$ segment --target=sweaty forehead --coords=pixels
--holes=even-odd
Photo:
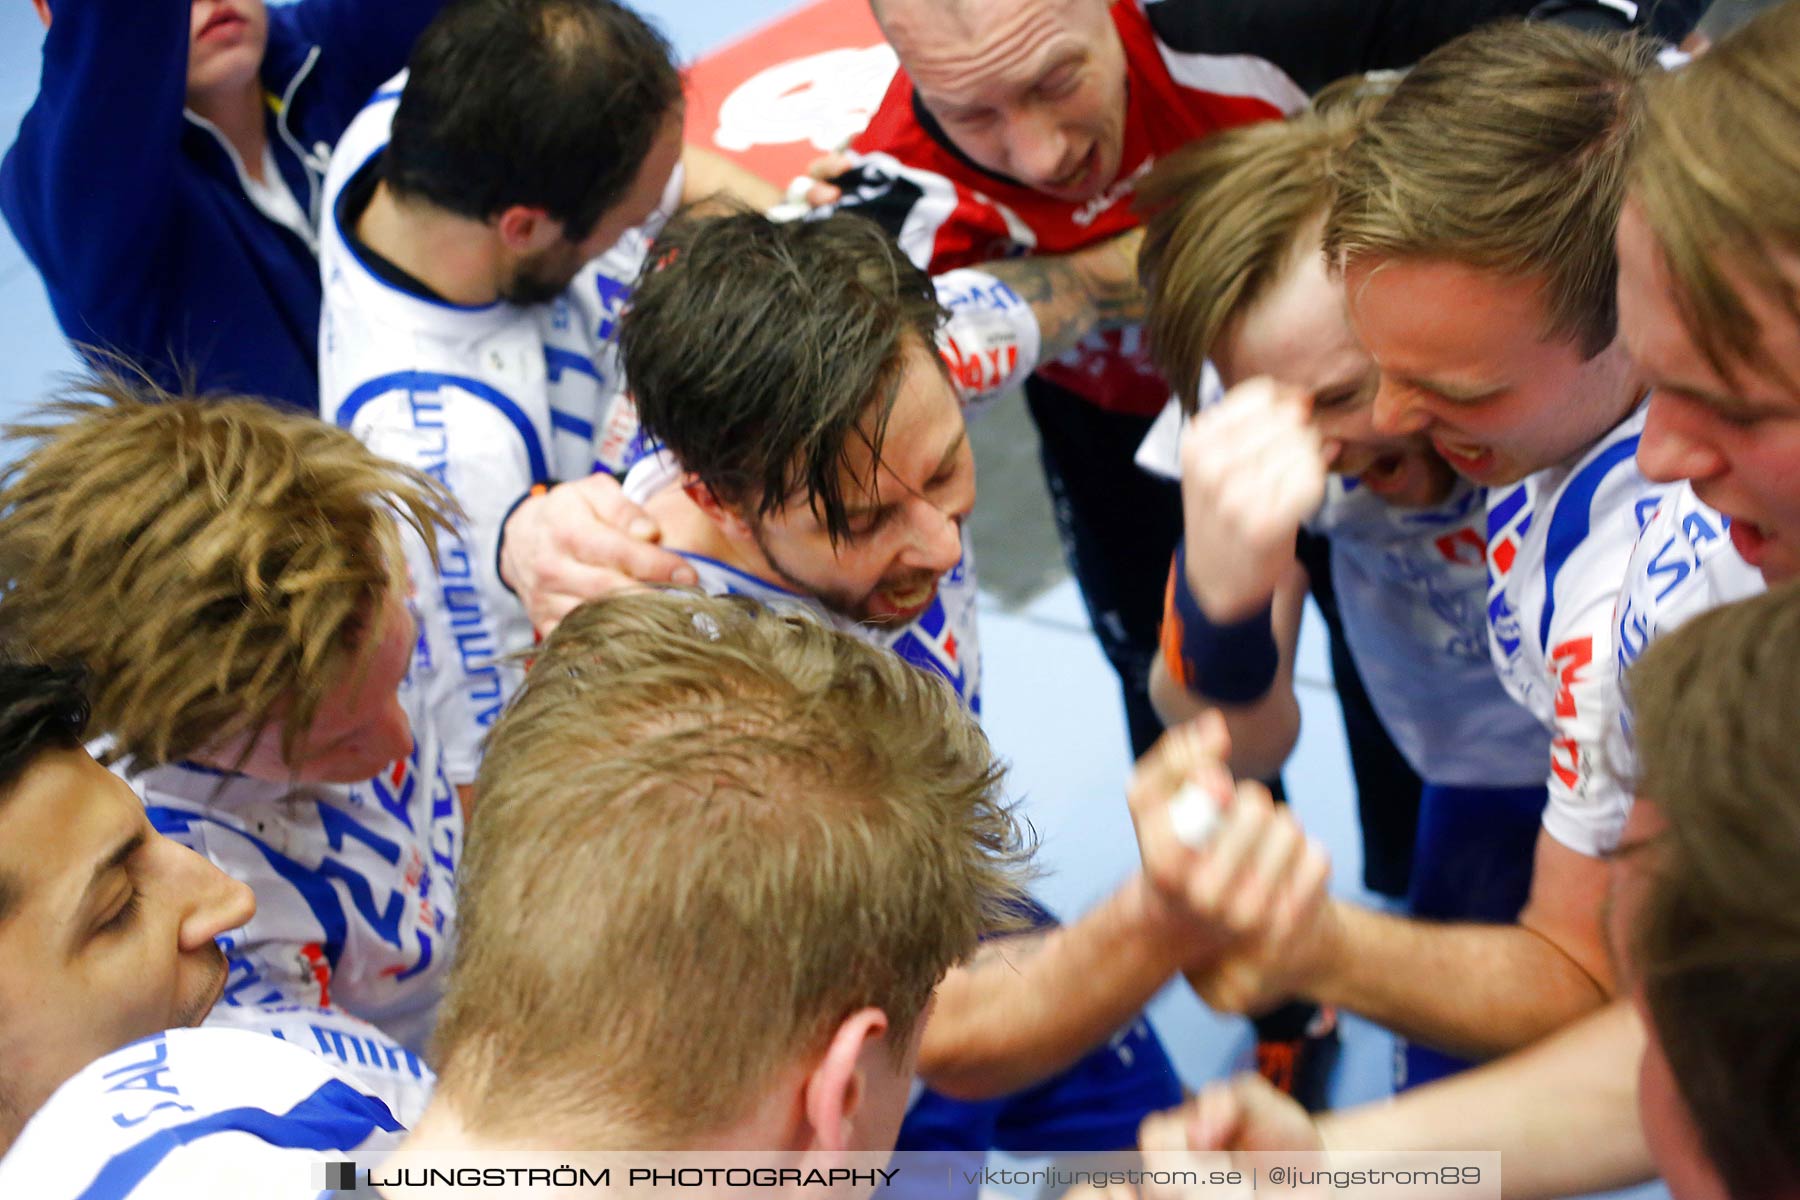
[[[961,101],[1004,83],[1017,83],[1063,51],[1083,47],[1096,17],[1105,21],[1105,5],[1098,0],[883,0],[877,10],[892,45],[923,91]]]
[[[1519,365],[1519,361],[1562,348],[1564,340],[1548,335],[1542,281],[1509,276],[1447,260],[1421,259],[1377,259],[1351,264],[1343,274],[1347,311],[1353,331],[1384,369],[1429,374],[1439,371],[1483,371]]]
[[[1372,364],[1350,328],[1341,281],[1327,273],[1322,259],[1315,253],[1293,256],[1280,278],[1259,297],[1236,314],[1216,347],[1215,360],[1229,386],[1251,376],[1267,374],[1316,391],[1352,382],[1368,371]]]

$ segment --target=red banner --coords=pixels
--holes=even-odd
[[[688,74],[686,134],[690,141],[715,148],[783,188],[819,156],[843,145],[866,125],[892,77],[897,62],[869,11],[867,0],[818,0],[698,61]]]

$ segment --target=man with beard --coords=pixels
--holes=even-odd
[[[664,546],[686,557],[709,592],[744,594],[771,608],[803,613],[880,645],[951,682],[971,710],[979,708],[980,674],[975,575],[963,524],[975,501],[975,472],[956,386],[940,357],[941,292],[873,223],[848,213],[791,226],[741,214],[666,228],[622,322],[621,350],[645,428],[668,452],[635,468],[624,489],[661,525]],[[1143,1107],[1180,1086],[1139,1010],[1177,970],[1209,960],[1223,938],[1211,915],[1171,920],[1173,910],[1136,874],[1078,920],[995,941],[945,978],[921,1042],[918,1073],[935,1090],[913,1108],[901,1149],[996,1146],[1030,1152],[1115,1149],[1129,1145]]]
[[[510,510],[535,486],[628,466],[637,428],[608,353],[613,324],[654,221],[682,197],[681,83],[665,41],[635,13],[609,0],[470,0],[447,9],[422,35],[408,70],[378,92],[340,140],[327,180],[321,259],[326,299],[320,329],[321,414],[381,453],[435,475],[456,495],[468,518],[439,542],[437,564],[409,545],[422,619],[434,642],[455,651],[431,700],[456,784],[473,781],[479,742],[516,682],[503,656],[530,644],[531,625],[496,573],[499,530]]]
[[[641,450],[634,407],[627,398],[613,343],[615,325],[652,234],[679,201],[697,198],[681,141],[682,87],[665,42],[634,12],[609,0],[468,0],[449,9],[423,36],[408,73],[377,95],[343,138],[326,186],[330,216],[323,233],[322,414],[381,452],[444,481],[467,514],[432,562],[411,542],[422,619],[434,643],[452,650],[432,700],[456,783],[473,779],[480,741],[519,679],[504,657],[531,644],[532,620],[500,571],[502,529],[547,513],[626,513],[619,525],[634,537],[654,524],[620,498],[617,480]],[[984,374],[978,363],[1036,362],[1040,319],[1019,295],[982,274],[960,273],[941,282],[946,301],[973,315],[957,337],[971,376]],[[654,532],[631,546],[630,571],[640,580],[694,582],[693,567],[653,545]],[[1090,254],[1129,292],[1129,251],[1115,247]],[[1062,287],[1047,298],[1051,306],[1088,292]],[[1055,328],[1043,329],[1047,345],[1060,354]]]

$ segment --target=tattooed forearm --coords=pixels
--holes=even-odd
[[[1041,339],[1041,362],[1057,358],[1072,348],[1096,326],[1097,312],[1082,276],[1065,257],[1044,256],[984,263],[982,269],[1005,283],[1030,305],[1039,326]]]
[[[1041,359],[1045,361],[1061,356],[1094,330],[1138,323],[1144,318],[1144,296],[1136,275],[1136,251],[1142,235],[1133,232],[1072,254],[1002,260],[983,264],[982,269],[1005,283],[1030,305],[1039,324],[1042,341]]]

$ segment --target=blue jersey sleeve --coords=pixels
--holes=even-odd
[[[39,90],[0,169],[0,210],[43,277],[61,313],[140,303],[153,273],[168,269],[155,252],[168,236],[180,202],[175,182],[183,133],[190,16],[188,0],[55,0],[54,18],[45,40]]]

